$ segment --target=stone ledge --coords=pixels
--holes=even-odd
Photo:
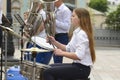
[[[20,64],[20,60],[18,59],[13,59],[15,58],[11,59],[7,59],[7,66],[19,65]],[[3,67],[4,65],[5,67],[5,59],[4,59],[1,61],[1,58],[0,61],[1,62],[2,62]],[[1,65],[1,64],[0,64],[0,65]]]

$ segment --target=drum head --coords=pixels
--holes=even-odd
[[[46,42],[46,39],[36,36],[33,36],[31,39],[31,40],[41,47],[48,50],[53,50],[55,48],[53,46]]]

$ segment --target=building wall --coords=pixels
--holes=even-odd
[[[5,1],[7,0],[3,0],[3,6],[2,4],[3,8],[3,14],[6,14],[6,6],[5,6],[7,2]]]
[[[97,29],[101,29],[102,28],[101,25],[105,22],[106,16],[105,14],[101,12],[96,10],[89,7],[87,7],[88,10],[91,16],[91,19],[93,27]],[[105,25],[104,24],[104,26],[105,26]]]
[[[120,46],[120,31],[111,30],[99,29],[95,29],[94,32],[95,45],[98,46]]]
[[[100,29],[104,27],[104,26],[101,25],[105,22],[106,16],[99,14],[93,14],[93,20],[92,21],[93,25],[96,29]]]

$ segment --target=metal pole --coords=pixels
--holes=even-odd
[[[14,55],[14,48],[13,39],[11,34],[8,34],[8,42],[7,40],[9,47],[8,45],[8,49],[7,56],[12,58]],[[12,26],[12,22],[11,9],[11,0],[7,0],[7,12],[6,16],[8,19],[10,23],[8,26],[7,23],[5,27],[11,27]]]
[[[37,52],[32,52],[33,62],[33,72],[32,77],[33,75],[32,80],[35,80],[36,66],[36,58]]]
[[[7,0],[7,17],[8,19],[11,23],[12,25],[12,21],[11,10],[11,0]]]
[[[4,31],[5,39],[5,80],[7,80],[7,31]]]
[[[2,36],[1,34],[2,38],[1,47],[1,76],[0,74],[1,78],[0,79],[2,80],[3,75],[2,74],[4,72],[3,69],[3,56],[4,50],[5,52],[3,45],[4,47],[4,31],[2,31]]]

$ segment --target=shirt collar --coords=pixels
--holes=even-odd
[[[75,33],[77,33],[82,29],[79,27],[75,29],[74,32]]]
[[[56,10],[60,10],[64,8],[63,7],[66,5],[63,3],[57,8],[56,9]]]
[[[59,7],[58,9],[63,9],[64,5],[65,6],[63,2]]]
[[[42,9],[38,12],[41,13],[43,12],[43,9]]]

